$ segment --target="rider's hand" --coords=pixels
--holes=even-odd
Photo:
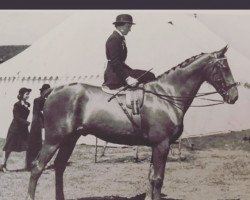
[[[134,78],[129,76],[126,80],[126,83],[131,86],[133,87],[137,85],[138,84],[138,80]]]

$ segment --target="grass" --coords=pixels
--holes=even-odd
[[[242,130],[244,131],[239,131],[237,132],[233,131],[229,133],[224,133],[213,135],[189,138],[190,143],[194,145],[194,149],[201,150],[205,150],[215,148],[225,150],[239,150],[250,151],[250,142],[249,140],[245,140],[246,138],[250,138],[250,130]],[[184,147],[188,147],[189,144],[188,144],[187,140],[184,139],[182,143]]]

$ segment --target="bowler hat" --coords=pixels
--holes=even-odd
[[[39,89],[42,93],[45,89],[46,90],[51,87],[50,86],[49,84],[43,84],[41,88]]]
[[[120,23],[127,23],[135,25],[134,24],[136,23],[133,23],[133,19],[131,15],[127,14],[121,14],[116,17],[116,21],[114,22],[113,23],[113,24]]]

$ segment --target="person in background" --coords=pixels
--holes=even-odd
[[[119,88],[123,86],[129,85],[133,87],[140,83],[145,83],[151,81],[155,79],[155,75],[151,72],[147,72],[144,70],[133,69],[128,66],[125,62],[127,55],[127,49],[126,45],[125,36],[131,31],[131,27],[135,24],[131,15],[127,14],[121,14],[116,17],[116,21],[113,23],[115,26],[115,30],[110,36],[106,42],[106,56],[108,61],[106,69],[104,73],[104,81],[103,85],[111,89],[115,89]],[[138,80],[139,76],[141,78]]]
[[[42,146],[42,130],[44,127],[43,109],[46,98],[47,97],[43,94],[47,91],[46,90],[50,88],[50,85],[48,84],[43,84],[41,88],[40,89],[40,95],[39,97],[34,99],[33,108],[33,114],[30,132],[28,145],[27,156],[27,169],[28,171],[31,170],[32,166],[32,162],[34,161],[38,154]]]
[[[19,90],[19,93],[17,97],[19,101],[14,104],[13,113],[13,119],[8,130],[7,136],[3,150],[5,152],[3,155],[3,161],[1,165],[0,166],[0,171],[5,171],[7,170],[6,165],[7,165],[7,161],[12,151],[13,152],[19,152],[26,151],[28,147],[28,140],[29,132],[28,127],[30,123],[27,119],[31,110],[29,110],[30,104],[27,100],[29,99],[29,95],[31,91],[32,90],[24,87]]]

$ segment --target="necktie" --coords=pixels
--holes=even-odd
[[[122,36],[122,46],[124,50],[126,47],[126,43],[125,38],[126,37]]]

